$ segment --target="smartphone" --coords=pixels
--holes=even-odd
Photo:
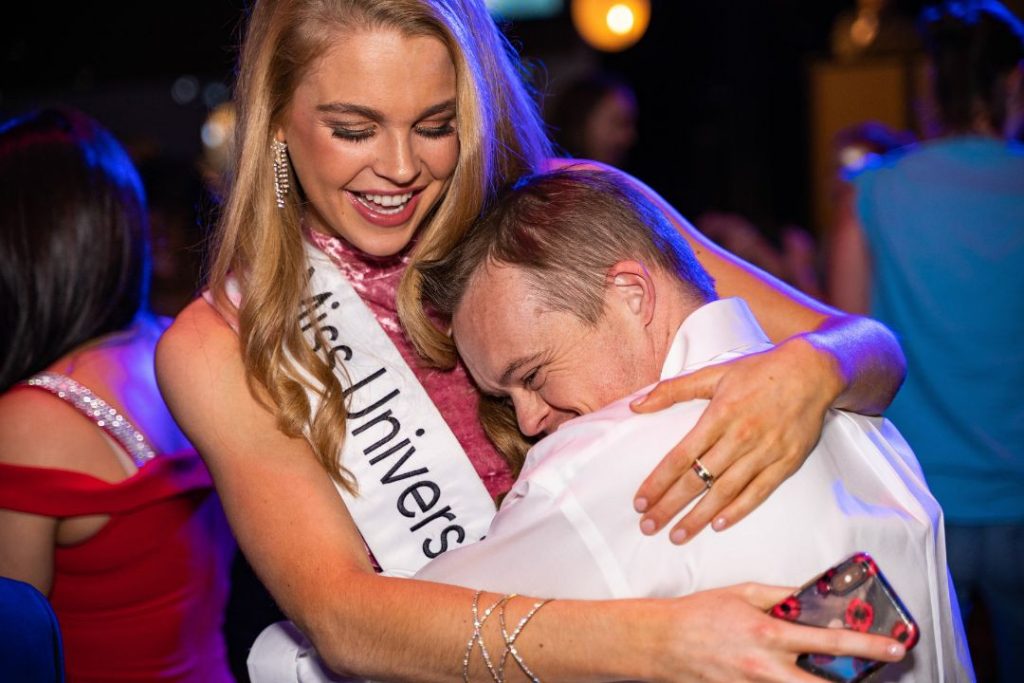
[[[808,625],[831,628],[845,628],[867,633],[889,636],[902,643],[908,651],[918,642],[919,631],[915,621],[885,578],[875,562],[867,553],[860,552],[836,565],[806,584],[791,596],[770,609],[771,616]],[[797,661],[798,666],[822,678],[839,683],[855,683],[863,680],[883,666],[884,662],[848,656],[836,657],[818,654],[802,654]]]

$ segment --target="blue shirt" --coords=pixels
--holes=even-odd
[[[955,523],[995,523],[1024,521],[1024,147],[985,137],[966,136],[930,142],[880,159],[853,178],[857,191],[857,211],[873,256],[872,315],[890,326],[899,337],[908,359],[908,377],[887,414],[914,449],[948,520]]]

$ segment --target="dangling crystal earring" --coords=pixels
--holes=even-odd
[[[273,139],[272,144],[274,175],[274,188],[277,208],[282,209],[285,207],[285,198],[289,192],[290,186],[288,166],[287,145],[286,143]]]

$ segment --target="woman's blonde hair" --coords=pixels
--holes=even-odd
[[[279,428],[291,437],[306,434],[320,463],[345,489],[355,492],[356,483],[339,458],[347,412],[342,387],[324,358],[316,354],[303,338],[298,316],[307,292],[299,192],[290,193],[282,210],[275,203],[271,140],[285,116],[298,83],[313,62],[349,30],[395,30],[410,36],[432,36],[446,45],[457,73],[456,122],[460,148],[457,166],[440,200],[419,228],[413,259],[441,257],[455,245],[496,190],[522,174],[537,171],[550,151],[536,105],[521,79],[518,60],[479,0],[257,0],[252,12],[243,44],[235,96],[238,117],[233,172],[213,250],[209,286],[219,308],[233,310],[226,289],[230,277],[236,278],[243,296],[237,311],[240,339],[250,390],[276,413]],[[398,311],[417,349],[436,365],[450,365],[455,361],[449,338],[432,324],[422,310],[418,272],[409,267],[399,287]],[[319,408],[314,414],[306,395],[304,375],[312,376],[323,389]]]

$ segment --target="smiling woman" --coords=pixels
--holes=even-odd
[[[442,680],[489,675],[486,662],[466,657],[466,639],[497,649],[503,642],[495,619],[475,631],[471,605],[499,600],[510,620],[527,616],[531,602],[416,581],[404,579],[437,554],[483,537],[494,512],[494,500],[510,489],[515,469],[487,439],[475,415],[479,398],[461,366],[444,373],[422,364],[416,350],[442,357],[452,342],[421,306],[419,276],[410,263],[447,254],[499,188],[549,164],[550,147],[530,94],[520,80],[515,57],[479,0],[258,0],[250,18],[239,69],[237,159],[218,235],[208,291],[182,313],[159,345],[158,377],[173,413],[208,462],[239,543],[259,576],[328,664],[340,671],[380,680]],[[901,656],[886,639],[822,632],[774,622],[762,610],[788,591],[761,586],[742,586],[711,593],[660,601],[555,602],[529,623],[515,646],[540,676],[560,680],[670,680],[693,675],[720,681],[750,680],[742,661],[774,680],[808,680],[792,663],[804,649],[891,659]],[[826,404],[848,390],[882,404],[900,374],[889,336],[863,323],[852,332],[826,310],[795,299],[701,240],[669,207],[659,204],[716,278],[750,299],[781,339],[830,323],[842,329],[843,348],[802,338],[750,366],[789,377],[785,406],[804,417],[794,443],[815,440]],[[771,489],[808,453],[799,447],[776,450],[790,458],[760,488]],[[730,416],[774,415],[780,401],[759,398]],[[779,458],[746,461],[747,482]],[[806,385],[835,390],[808,402]],[[723,646],[701,647],[710,638]]]
[[[454,170],[459,153],[455,125],[456,70],[443,43],[433,37],[404,35],[398,31],[351,30],[310,67],[308,75],[299,83],[276,138],[289,146],[292,162],[309,206],[305,219],[307,228],[330,235],[337,234],[359,250],[372,256],[390,256],[402,250],[437,199]]]

